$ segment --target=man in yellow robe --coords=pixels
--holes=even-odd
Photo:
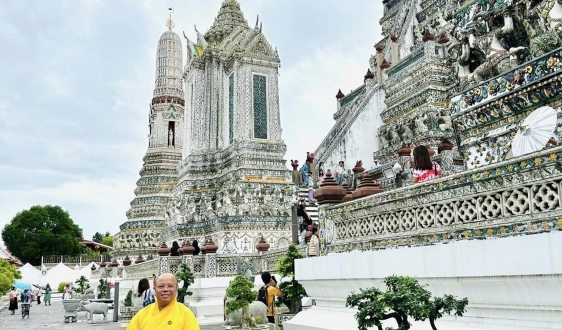
[[[138,312],[133,318],[127,328],[127,330],[201,330],[193,313],[184,305],[176,301],[176,297],[178,292],[178,282],[175,275],[168,273],[164,273],[157,278],[157,285],[155,289],[156,293],[156,302],[147,306]]]

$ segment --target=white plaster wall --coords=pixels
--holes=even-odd
[[[414,35],[413,31],[414,29],[415,15],[414,15],[408,25],[406,33],[405,33],[403,42],[399,42],[399,51],[400,59],[402,59],[409,55],[411,53],[411,49],[414,45]],[[396,65],[398,63],[392,63],[392,65]]]
[[[562,232],[549,233],[496,239],[464,241],[441,245],[341,254],[317,258],[296,260],[296,278],[317,302],[310,312],[318,313],[314,319],[327,312],[335,320],[340,319],[342,323],[332,322],[333,326],[313,329],[356,329],[353,310],[345,308],[345,299],[353,291],[374,286],[384,289],[381,282],[384,277],[396,274],[417,277],[421,283],[427,283],[434,295],[441,296],[446,293],[470,299],[467,313],[461,318],[448,317],[439,322],[452,326],[467,325],[490,329],[562,329],[562,243]],[[297,316],[285,329],[312,329],[305,320],[312,318],[310,313],[306,318]]]
[[[350,129],[345,133],[343,138],[339,138],[339,142],[336,147],[325,151],[328,155],[325,162],[325,170],[329,169],[333,172],[339,161],[342,160],[346,163],[346,168],[350,169],[354,167],[356,161],[363,160],[363,168],[370,169],[373,164],[373,153],[379,149],[379,139],[377,135],[378,128],[383,124],[380,113],[386,109],[386,104],[384,103],[385,95],[384,89],[380,88],[374,94],[350,127]]]

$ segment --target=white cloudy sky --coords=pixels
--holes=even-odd
[[[147,118],[154,82],[156,47],[160,34],[164,32],[169,6],[174,8],[175,31],[181,36],[182,29],[194,41],[194,23],[201,32],[210,28],[223,0],[82,0],[1,0],[0,5],[0,227],[4,226],[21,210],[37,204],[56,204],[69,211],[71,216],[84,230],[84,236],[89,239],[96,231],[117,233],[131,201],[147,144]],[[333,125],[337,89],[347,93],[361,84],[375,43],[380,37],[379,20],[382,14],[382,2],[365,0],[239,0],[246,19],[253,28],[257,14],[263,23],[263,30],[270,43],[278,48],[282,63],[280,74],[280,90],[283,137],[287,145],[286,159],[297,158],[303,162],[307,151],[313,151]]]

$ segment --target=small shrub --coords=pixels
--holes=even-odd
[[[124,306],[127,307],[131,307],[133,306],[132,301],[132,295],[133,291],[131,290],[130,289],[124,301]]]
[[[101,279],[100,278],[99,283],[97,290],[98,294],[97,295],[97,299],[101,299],[106,297],[107,289],[107,280]]]
[[[63,282],[59,283],[58,287],[58,291],[59,293],[63,293],[64,291],[65,285],[66,287],[67,282]]]

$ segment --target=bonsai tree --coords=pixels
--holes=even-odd
[[[84,290],[90,288],[89,282],[87,278],[85,276],[81,276],[78,280],[75,281],[75,284],[77,284],[77,286],[74,290],[78,293],[84,293]]]
[[[279,287],[284,294],[283,298],[279,298],[279,302],[288,306],[291,314],[296,314],[302,310],[302,303],[301,299],[307,295],[304,288],[295,278],[295,260],[304,258],[297,245],[291,245],[284,256],[278,261],[277,269],[282,278],[291,277],[290,281],[283,282],[279,284]]]
[[[407,317],[411,317],[415,320],[422,321],[429,319],[433,329],[436,330],[434,321],[442,316],[444,312],[449,314],[455,310],[455,315],[462,316],[464,309],[468,303],[467,297],[459,300],[450,295],[440,298],[431,299],[431,293],[414,278],[405,276],[390,276],[385,278],[384,282],[387,288],[387,292],[383,292],[376,288],[370,288],[366,290],[361,289],[359,293],[353,293],[347,297],[346,307],[358,307],[358,312],[355,316],[358,322],[359,330],[366,330],[372,327],[376,326],[379,330],[383,330],[381,321],[392,318],[395,319],[398,325],[398,330],[405,330],[410,329],[410,324]]]
[[[178,292],[177,301],[184,304],[185,296],[191,296],[193,293],[190,291],[188,291],[188,287],[192,284],[193,284],[195,279],[193,274],[190,268],[187,264],[183,263],[181,265],[181,270],[178,274],[177,272],[177,277],[179,281],[183,281],[183,285],[182,286],[179,290]]]
[[[97,286],[97,290],[98,294],[97,295],[97,299],[100,299],[105,297],[107,292],[107,280],[101,279],[99,281],[99,285]]]
[[[437,327],[435,325],[435,320],[442,317],[444,312],[450,315],[453,311],[455,316],[463,316],[465,309],[468,304],[468,298],[458,299],[451,295],[447,295],[447,294],[442,297],[438,297],[429,302],[427,306],[428,308],[428,318],[431,326],[433,330],[437,330]]]
[[[237,275],[231,282],[226,292],[226,296],[235,299],[226,303],[226,314],[231,314],[240,309],[242,309],[242,328],[248,329],[251,326],[255,326],[255,320],[252,320],[249,313],[249,305],[257,299],[257,292],[253,291],[254,283],[248,280],[241,275]]]
[[[133,305],[132,301],[132,297],[133,291],[131,290],[130,289],[123,303],[125,307],[132,307]]]

